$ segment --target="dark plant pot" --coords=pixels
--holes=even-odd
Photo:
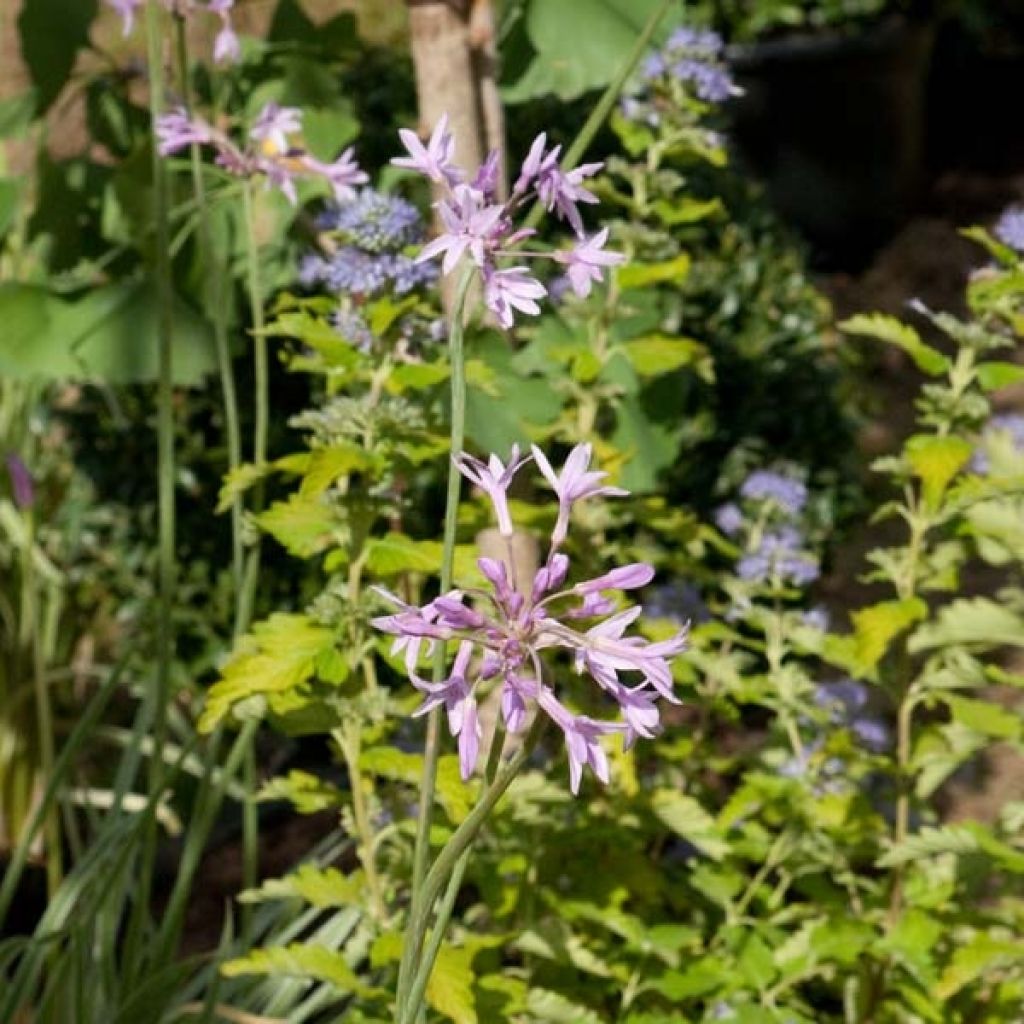
[[[880,244],[907,218],[918,198],[924,176],[927,74],[934,33],[932,26],[893,17],[856,34],[827,33],[791,37],[729,48],[728,56],[738,82],[745,91],[732,105],[734,137],[741,158],[764,183],[770,198],[779,212],[805,234],[822,261],[839,266],[853,266]]]

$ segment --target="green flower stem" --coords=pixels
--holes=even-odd
[[[39,598],[35,570],[35,520],[33,510],[29,508],[24,512],[25,536],[22,552],[22,620],[23,639],[30,650],[41,773],[45,785],[49,785],[54,773],[54,733],[52,707],[45,676],[45,663],[41,636],[42,624],[39,620]],[[56,804],[47,809],[44,823],[47,887],[48,895],[52,899],[60,883],[62,874],[60,830]]]
[[[422,956],[412,987],[411,1007],[409,1019],[414,1020],[421,1015],[422,1006],[417,1010],[445,935],[472,853],[472,842],[455,864],[441,903],[438,908],[429,940]],[[485,770],[485,785],[492,785],[497,772],[506,737],[505,725],[499,713],[496,719],[488,760]]]
[[[263,297],[255,222],[252,182],[247,180],[242,191],[246,241],[247,278],[254,350],[254,416],[253,461],[258,467],[266,463],[269,417],[269,374],[267,342],[264,330]],[[243,887],[255,887],[259,872],[259,850],[258,815],[255,801],[256,771],[254,748],[251,742],[245,754],[243,771],[246,797],[243,807]],[[239,636],[247,630],[252,619],[261,558],[261,543],[258,534],[250,550],[236,608],[235,635]],[[243,940],[250,934],[253,907],[247,905],[243,909],[241,924]],[[254,505],[257,510],[262,506],[263,488],[258,486],[254,491]]]
[[[210,297],[216,356],[221,387],[227,446],[229,471],[237,470],[242,460],[239,415],[236,384],[233,371],[227,327],[228,298],[231,292],[225,265],[216,262],[209,220],[209,207],[204,178],[200,147],[194,144],[189,148],[194,202],[198,217],[198,238],[201,261],[205,273],[212,275]],[[232,579],[236,600],[242,589],[244,574],[244,549],[242,535],[242,499],[237,496],[231,505],[232,559]],[[180,16],[176,21],[177,51],[180,85],[183,106],[191,116],[193,106],[190,85],[186,24]]]
[[[466,396],[464,342],[464,320],[467,297],[476,270],[468,264],[459,280],[450,318],[449,343],[449,359],[451,367],[451,404],[450,453],[453,460],[464,446]],[[417,914],[429,853],[429,840],[438,760],[440,751],[440,710],[434,709],[428,716],[426,734],[424,763],[413,864],[411,918]],[[461,476],[454,462],[449,462],[445,513],[440,588],[442,593],[451,589]],[[399,1007],[404,1002],[413,962],[418,950],[406,943],[399,972],[398,991]],[[445,648],[439,643],[434,666],[434,681],[443,680],[445,668]]]
[[[566,172],[576,166],[613,108],[624,86],[648,47],[659,24],[675,0],[662,0],[646,22],[633,47],[614,78],[603,93],[561,161],[561,169]],[[524,223],[524,227],[536,227],[545,212],[539,200],[530,211]]]
[[[463,856],[467,854],[486,820],[536,747],[544,730],[547,718],[538,713],[530,730],[520,748],[486,787],[479,801],[445,846],[424,880],[418,907],[406,929],[405,946],[418,952],[423,946],[430,910],[449,876],[453,875]],[[443,935],[447,917],[442,922],[440,909],[430,946],[420,959],[404,1008],[399,1006],[397,1018],[399,1024],[413,1024],[418,1013]],[[449,891],[444,902],[453,904],[455,896]],[[497,758],[493,745],[488,768]],[[450,905],[446,908],[450,917]]]

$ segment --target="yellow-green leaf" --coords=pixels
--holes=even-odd
[[[706,359],[707,351],[704,346],[692,339],[661,334],[652,334],[625,342],[620,348],[638,374],[642,376],[662,375]]]
[[[245,891],[238,897],[241,902],[252,903],[297,898],[318,908],[334,908],[362,904],[365,891],[365,879],[360,871],[348,876],[335,868],[322,869],[310,864],[303,864],[294,872],[281,878],[267,880],[259,888]]]
[[[950,482],[969,460],[973,449],[968,441],[954,436],[918,435],[909,439],[905,449],[907,458],[915,474],[921,479],[925,502],[931,510],[937,509]]]
[[[442,945],[426,988],[426,1002],[439,1013],[459,1024],[478,1024],[473,991],[474,974],[471,965],[472,955],[470,951]]]
[[[281,976],[315,980],[329,984],[342,993],[361,992],[367,990],[340,952],[321,946],[299,943],[294,943],[288,946],[270,947],[254,950],[246,956],[228,961],[222,965],[221,972],[228,977],[247,975]]]
[[[680,282],[686,278],[692,261],[687,253],[682,253],[670,260],[653,263],[631,262],[620,267],[616,274],[619,287],[623,289],[640,288],[655,284],[669,282]]]
[[[450,365],[444,361],[439,361],[432,363],[402,363],[394,369],[388,378],[385,385],[388,391],[394,394],[399,394],[409,389],[420,390],[428,388],[440,383],[448,378],[451,372]]]
[[[933,376],[943,373],[949,365],[948,359],[940,352],[924,343],[915,329],[891,316],[879,313],[856,315],[840,323],[839,328],[849,334],[868,336],[895,346],[906,352],[921,370]]]
[[[719,834],[715,821],[696,799],[674,790],[662,789],[654,792],[651,805],[654,813],[666,826],[678,835],[686,839],[712,859],[719,860],[729,852],[729,845]]]
[[[894,638],[927,615],[927,605],[920,598],[911,599],[882,602],[856,612],[851,616],[854,627],[854,652],[857,663],[864,672],[872,671],[883,658]]]
[[[442,546],[438,541],[414,540],[400,533],[391,533],[384,537],[371,540],[367,545],[367,568],[373,573],[384,576],[395,575],[405,572],[439,573],[441,564]]]
[[[273,503],[268,509],[256,517],[257,524],[291,553],[299,557],[311,557],[326,548],[335,537],[339,526],[335,513],[328,505],[296,492],[286,500]]]
[[[326,448],[314,449],[311,453],[300,487],[300,494],[307,498],[317,497],[341,477],[357,469],[365,469],[369,463],[369,455],[362,449],[350,444],[337,444]]]

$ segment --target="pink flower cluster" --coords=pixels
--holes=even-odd
[[[214,42],[213,56],[216,63],[235,62],[239,61],[241,51],[239,39],[232,26],[231,13],[236,0],[208,0],[204,3],[200,3],[196,0],[163,0],[164,6],[171,12],[183,18],[192,16],[199,10],[218,17],[221,25]],[[136,13],[145,4],[147,0],[106,0],[107,4],[121,17],[123,35],[127,37],[133,30]]]
[[[290,137],[301,131],[301,111],[296,108],[282,107],[270,102],[262,110],[249,130],[249,145],[244,149],[238,147],[228,136],[199,117],[190,116],[182,107],[159,118],[156,128],[160,153],[166,157],[194,144],[212,147],[216,152],[216,163],[230,172],[245,177],[261,175],[280,190],[292,204],[297,203],[296,178],[321,178],[329,184],[337,201],[355,198],[354,186],[366,183],[368,178],[355,161],[351,147],[344,150],[336,160],[329,162],[319,160],[304,150],[291,144]]]
[[[507,201],[499,203],[496,198],[499,158],[494,150],[471,179],[454,162],[454,139],[448,129],[446,116],[442,116],[425,145],[410,129],[399,132],[409,156],[392,159],[394,165],[419,172],[440,187],[445,195],[434,204],[445,231],[424,247],[418,257],[421,262],[442,255],[442,271],[449,274],[464,256],[472,260],[482,272],[485,303],[504,327],[512,326],[515,311],[536,316],[540,310],[537,301],[546,294],[546,287],[521,264],[498,268],[498,258],[532,255],[547,256],[566,266],[571,287],[582,298],[589,294],[593,281],[601,281],[604,268],[623,262],[623,255],[606,251],[607,228],[589,238],[585,235],[579,204],[594,204],[598,200],[583,184],[604,165],[592,162],[566,172],[559,167],[560,145],[549,148],[543,132],[533,142]],[[528,253],[515,247],[534,231],[516,228],[514,217],[522,206],[536,199],[569,223],[578,240],[572,248],[554,253]]]
[[[562,551],[573,504],[590,497],[623,495],[627,492],[603,484],[606,473],[590,470],[591,446],[578,445],[557,474],[537,446],[524,458],[514,446],[507,464],[493,454],[486,463],[463,453],[456,461],[461,472],[487,494],[496,512],[499,532],[510,541],[514,532],[506,494],[516,472],[532,458],[557,495],[559,511],[546,561],[535,574],[529,594],[516,589],[511,543],[507,562],[481,557],[477,563],[491,590],[453,590],[420,607],[407,604],[391,593],[380,592],[398,611],[372,621],[376,628],[395,636],[394,652],[402,654],[411,683],[426,696],[416,715],[444,706],[451,734],[457,737],[462,777],[469,778],[477,764],[482,736],[479,714],[480,691],[493,685],[500,686],[501,713],[508,730],[516,734],[525,728],[531,709],[547,715],[565,735],[572,793],[576,794],[586,765],[604,782],[608,782],[608,761],[600,741],[605,734],[622,734],[626,749],[639,737],[652,738],[660,729],[658,697],[676,703],[669,660],[686,649],[687,628],[665,641],[653,642],[625,633],[642,612],[638,606],[618,610],[611,593],[645,587],[655,574],[645,562],[627,565],[574,585],[568,584],[569,559]],[[568,651],[578,674],[587,673],[618,706],[621,719],[607,722],[570,712],[546,680],[541,653],[550,649]],[[436,684],[420,677],[418,668],[421,656],[450,641],[459,642],[449,678]],[[637,674],[641,680],[627,685],[622,674]],[[579,620],[596,620],[590,627],[578,626]]]

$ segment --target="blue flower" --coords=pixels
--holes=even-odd
[[[1024,253],[1024,205],[1013,205],[1004,210],[995,225],[994,232],[997,239],[1018,252]]]
[[[827,610],[822,607],[814,607],[802,613],[801,618],[803,624],[809,627],[823,632],[827,630],[829,625],[829,615]]]
[[[332,324],[341,336],[361,352],[369,352],[373,345],[374,336],[364,318],[358,313],[352,310],[338,309],[332,317]]]
[[[1004,432],[1010,435],[1012,445],[1017,451],[1024,452],[1024,414],[1014,413],[1006,413],[992,416],[985,427],[983,437],[999,432]],[[991,469],[989,456],[985,451],[979,450],[974,453],[969,466],[974,472],[983,475],[987,474]]]
[[[385,195],[366,187],[351,201],[330,207],[317,218],[317,226],[324,230],[332,230],[343,234],[349,242],[367,251],[378,253],[397,250],[421,240],[422,234],[422,221],[418,210],[409,202],[399,197]]]
[[[742,527],[744,523],[744,518],[740,509],[735,503],[730,502],[723,505],[716,510],[714,520],[720,531],[728,536],[734,536]]]
[[[884,752],[891,745],[891,739],[888,727],[882,722],[869,718],[859,718],[850,723],[850,729],[863,746],[873,752],[878,753]]]
[[[760,544],[754,551],[743,556],[737,564],[737,575],[748,582],[766,582],[774,577],[798,586],[806,585],[818,578],[820,572],[817,562],[800,550],[803,542],[802,534],[790,526],[766,533],[762,538]]]
[[[738,90],[730,73],[724,66],[690,58],[686,58],[675,63],[671,69],[673,75],[681,81],[693,83],[697,96],[709,103],[720,103],[737,94]]]
[[[815,695],[815,701],[821,707],[831,709],[835,721],[845,721],[854,713],[864,708],[868,700],[868,691],[864,685],[852,679],[845,679],[820,685]]]
[[[649,588],[645,591],[643,603],[644,614],[649,617],[669,620],[681,624],[692,621],[697,622],[707,621],[710,616],[698,590],[691,584],[677,581]]]
[[[772,500],[785,511],[794,516],[798,515],[806,505],[808,494],[806,485],[798,479],[780,472],[769,470],[756,470],[748,476],[741,487],[740,492],[742,497],[753,500]]]
[[[683,26],[673,31],[666,41],[666,49],[673,51],[684,50],[710,57],[716,56],[723,50],[724,44],[721,36],[709,29],[702,29]]]

